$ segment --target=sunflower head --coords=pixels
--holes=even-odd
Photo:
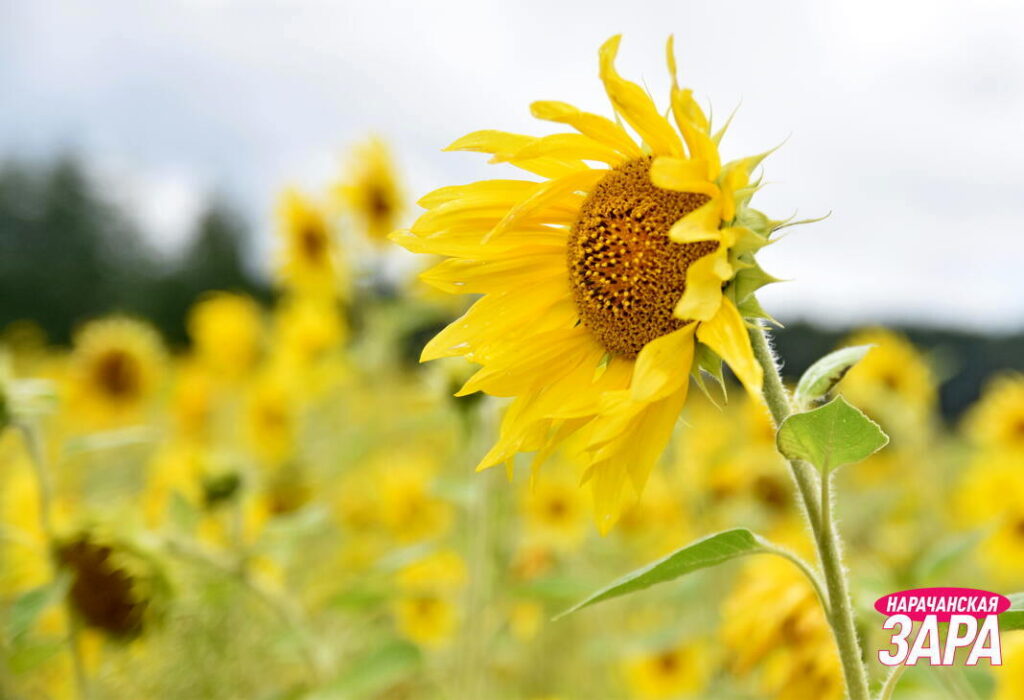
[[[213,292],[204,296],[189,310],[187,328],[200,364],[209,369],[215,377],[233,381],[245,376],[259,358],[264,334],[262,312],[258,303],[247,295],[225,292]]]
[[[706,687],[710,674],[710,666],[707,655],[699,643],[690,643],[665,647],[634,655],[626,661],[625,668],[628,685],[636,697],[653,699],[670,698],[699,693]]]
[[[990,449],[1002,451],[1020,456],[1024,454],[1024,374],[1005,374],[996,378],[987,385],[981,398],[968,414],[966,425],[969,436],[979,445]]]
[[[73,389],[74,397],[80,401],[86,415],[101,423],[114,422],[135,417],[154,395],[164,370],[165,354],[160,338],[151,326],[141,321],[117,317],[87,323],[75,336],[72,360]]]
[[[718,148],[723,130],[716,131],[690,91],[678,85],[671,39],[668,48],[670,86],[668,118],[644,89],[620,76],[614,66],[620,37],[613,37],[599,51],[599,74],[618,117],[616,121],[554,100],[533,103],[533,116],[569,128],[543,138],[491,130],[470,133],[448,148],[486,153],[541,179],[498,179],[441,188],[419,200],[427,211],[409,228],[391,236],[411,251],[446,257],[421,278],[443,292],[482,295],[470,310],[436,336],[424,349],[422,360],[460,355],[482,366],[458,394],[484,393],[515,398],[505,415],[498,444],[482,459],[481,468],[509,461],[519,452],[538,452],[537,464],[570,436],[581,447],[601,529],[606,530],[637,495],[670,436],[686,397],[691,373],[701,385],[703,370],[720,379],[723,360],[753,395],[760,395],[762,372],[753,355],[746,325],[766,317],[753,292],[775,280],[761,269],[754,256],[783,222],[772,221],[748,205],[759,184],[751,176],[766,154],[723,163]]]
[[[378,138],[372,138],[354,150],[352,157],[349,178],[337,188],[341,199],[357,220],[369,239],[377,243],[385,241],[387,237],[396,227],[403,205],[403,198],[396,171],[389,150],[383,141]]]
[[[282,242],[279,266],[279,278],[286,289],[300,294],[329,299],[336,297],[342,288],[344,280],[344,271],[340,261],[340,253],[336,243],[334,230],[323,206],[293,189],[288,189],[281,195],[278,215],[280,236]]]
[[[140,637],[165,603],[166,583],[153,562],[128,546],[100,536],[96,532],[82,531],[56,544],[56,559],[70,575],[70,586],[67,594],[73,610],[86,626],[98,630],[111,639],[125,641]]]

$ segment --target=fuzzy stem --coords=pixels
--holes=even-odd
[[[39,500],[39,524],[51,561],[55,578],[59,574],[62,564],[57,555],[53,517],[53,483],[38,426],[33,422],[27,421],[19,425],[36,482]],[[78,697],[83,700],[89,697],[89,686],[80,644],[79,624],[69,596],[65,594],[63,603],[67,620],[67,642]]]
[[[827,476],[819,481],[812,466],[799,460],[789,460],[790,465],[815,542],[829,595],[829,602],[826,613],[834,634],[842,665],[849,698],[853,700],[869,700],[868,680],[862,652],[856,630],[853,611],[841,555],[841,544],[834,524],[831,505],[830,480]],[[764,328],[750,329],[750,336],[755,356],[764,370],[763,393],[777,428],[792,411],[788,395],[783,385],[777,362],[770,348]],[[820,497],[817,488],[820,484]]]
[[[879,700],[891,700],[894,694],[895,689],[899,681],[906,669],[906,665],[901,665],[895,667],[886,680],[882,688],[879,696]]]

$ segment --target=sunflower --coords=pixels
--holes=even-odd
[[[533,116],[576,129],[539,138],[498,131],[477,131],[457,140],[447,150],[478,151],[539,176],[544,180],[499,179],[441,188],[419,200],[426,211],[408,230],[396,231],[392,239],[411,251],[448,257],[421,277],[442,291],[483,295],[469,310],[426,345],[422,360],[461,355],[482,366],[460,390],[515,398],[505,414],[498,442],[480,462],[479,469],[510,461],[519,452],[538,451],[537,464],[569,435],[582,442],[600,530],[608,531],[630,495],[639,492],[668,440],[688,392],[688,376],[703,368],[719,373],[723,359],[751,393],[760,394],[763,373],[753,354],[745,319],[765,316],[751,293],[772,280],[752,258],[780,225],[747,206],[756,186],[749,178],[765,154],[722,164],[717,147],[723,131],[715,131],[689,90],[678,86],[671,38],[668,44],[672,121],[664,117],[645,90],[621,77],[613,66],[621,37],[615,36],[599,49],[599,73],[617,115],[636,132],[637,140],[620,123],[561,102],[545,101],[532,104]]]
[[[343,273],[332,227],[323,208],[315,202],[293,189],[287,189],[281,196],[279,207],[279,229],[283,244],[279,266],[279,276],[284,286],[297,293],[331,299],[339,293],[343,279]]]
[[[128,318],[116,317],[90,322],[75,335],[72,361],[73,397],[85,418],[99,424],[117,423],[137,416],[157,390],[164,368],[165,353],[159,335],[148,323]]]
[[[814,591],[792,564],[780,558],[759,558],[748,565],[736,587],[724,603],[721,636],[729,655],[731,671],[738,676],[746,676],[759,666],[758,680],[764,695],[782,700],[800,700],[804,698],[838,700],[844,696],[842,670],[831,641],[832,634]]]
[[[377,242],[384,241],[395,228],[402,208],[402,195],[395,169],[389,150],[380,138],[371,138],[354,151],[350,178],[338,188],[338,193],[344,203],[357,219],[370,240]]]
[[[625,662],[625,671],[628,685],[631,691],[631,697],[650,699],[671,698],[699,693],[705,689],[710,675],[710,666],[705,649],[698,643],[688,643],[655,650],[633,656]]]
[[[264,331],[261,307],[254,299],[246,295],[219,291],[207,294],[190,309],[187,321],[187,328],[200,364],[206,367],[216,376],[232,381],[242,378],[254,367],[260,355]]]
[[[143,633],[147,623],[152,622],[162,599],[167,593],[165,582],[153,562],[126,546],[103,538],[92,532],[83,531],[58,544],[56,548],[56,559],[70,574],[69,598],[73,612],[88,627],[103,633],[109,638],[121,640],[134,639]]]
[[[970,411],[966,422],[968,433],[977,444],[984,447],[1024,455],[1024,374],[1007,374],[998,377],[989,383],[979,401]]]

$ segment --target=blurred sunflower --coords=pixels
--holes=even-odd
[[[640,143],[616,122],[553,100],[532,104],[535,117],[567,125],[578,131],[536,138],[498,131],[478,131],[456,141],[448,149],[485,152],[546,180],[491,180],[439,189],[419,201],[427,211],[407,230],[395,232],[392,239],[412,251],[448,257],[421,278],[446,292],[485,295],[425,346],[422,360],[460,355],[483,366],[458,392],[516,397],[505,415],[499,441],[481,461],[479,469],[510,461],[517,452],[538,451],[538,463],[557,445],[575,432],[583,444],[599,527],[607,532],[627,500],[627,481],[638,493],[669,438],[687,394],[689,374],[701,366],[716,367],[724,359],[752,394],[759,394],[763,374],[753,354],[744,318],[765,316],[751,293],[772,280],[752,258],[778,225],[746,205],[756,188],[749,177],[764,155],[721,164],[716,133],[689,90],[678,85],[671,40],[668,49],[673,126],[641,87],[622,78],[613,66],[621,37],[613,37],[599,49],[600,77],[619,117],[636,130]]]
[[[526,537],[535,545],[542,544],[558,550],[571,550],[576,548],[586,535],[586,526],[589,516],[589,510],[574,479],[539,475],[524,491],[521,501],[521,509],[524,517]]]
[[[698,643],[688,643],[633,656],[625,663],[625,672],[632,697],[648,699],[676,698],[682,695],[699,693],[706,687],[711,670],[705,646]]]
[[[244,409],[244,425],[249,447],[263,462],[266,467],[277,468],[293,454],[297,437],[299,408],[295,394],[295,389],[289,381],[289,377],[281,371],[268,371],[261,373],[250,386]]]
[[[978,555],[987,570],[1002,582],[1018,585],[1024,577],[1024,475],[1019,458],[1011,453],[996,451],[977,455],[967,469],[957,493],[956,511],[961,523],[970,526],[987,525],[986,534],[978,549]]]
[[[900,431],[900,436],[907,438],[924,435],[923,425],[933,413],[937,399],[936,377],[922,353],[904,335],[882,328],[871,328],[854,333],[841,343],[842,346],[873,345],[872,350],[845,375],[840,386],[841,391],[849,400],[877,417],[888,429]]]
[[[744,677],[760,665],[759,683],[763,692],[779,700],[838,700],[845,695],[841,666],[832,641],[831,630],[814,592],[802,575],[791,563],[781,558],[767,557],[753,560],[744,571],[740,581],[723,606],[722,639],[729,655],[732,673]]]
[[[87,421],[102,425],[108,425],[136,418],[157,390],[164,371],[165,352],[158,334],[148,323],[124,317],[116,317],[89,322],[75,335],[71,375],[72,381],[71,398]]]
[[[428,648],[440,648],[446,646],[454,637],[458,627],[460,609],[458,603],[460,593],[466,581],[466,569],[464,561],[452,550],[441,550],[407,566],[398,573],[397,582],[400,592],[393,604],[393,611],[398,628],[402,635],[414,642]]]
[[[986,388],[980,400],[971,410],[967,419],[967,431],[974,441],[983,447],[1013,451],[1019,455],[1024,454],[1024,374],[1008,374],[992,380]]]
[[[263,324],[262,313],[256,301],[247,295],[223,292],[214,292],[205,296],[190,309],[187,321],[187,328],[199,361],[218,377],[230,380],[236,380],[246,375],[259,358],[263,336]]]
[[[72,611],[88,627],[102,633],[108,638],[125,641],[140,637],[164,600],[157,600],[167,593],[164,587],[165,583],[151,561],[139,556],[137,552],[116,542],[104,540],[91,532],[81,532],[56,545],[57,562],[69,572],[71,578],[68,595]]]
[[[355,150],[352,161],[350,178],[337,189],[341,199],[358,220],[370,239],[376,242],[383,242],[396,227],[402,207],[402,195],[397,176],[397,172],[388,149],[380,138],[372,138]]]
[[[321,206],[293,189],[288,189],[281,195],[279,207],[279,229],[283,245],[279,266],[279,274],[284,287],[295,292],[325,298],[334,298],[342,288],[343,272],[333,231],[325,212]]]
[[[1014,632],[1009,634],[1005,634],[1002,639],[1003,657],[1003,665],[992,667],[996,680],[996,687],[992,700],[1016,700],[1024,695],[1024,632]]]

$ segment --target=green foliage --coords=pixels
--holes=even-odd
[[[1011,602],[1011,608],[1001,615],[999,619],[1001,631],[1020,630],[1024,630],[1024,592],[1013,594],[1008,596]]]
[[[116,311],[147,316],[174,344],[185,341],[184,319],[188,308],[202,292],[213,289],[243,291],[264,299],[270,297],[265,287],[245,266],[243,256],[251,234],[243,220],[221,202],[214,200],[197,221],[193,241],[181,257],[171,259],[147,246],[140,231],[127,212],[103,194],[102,187],[76,158],[64,156],[51,163],[9,163],[0,168],[0,329],[15,321],[30,319],[40,325],[52,342],[67,343],[77,325],[91,318]]]
[[[866,345],[843,348],[823,357],[812,365],[801,377],[794,394],[794,398],[798,406],[809,406],[812,402],[824,398],[842,379],[851,368],[865,356],[872,346]]]
[[[30,590],[24,593],[16,599],[9,609],[7,616],[5,635],[8,640],[14,640],[25,634],[33,625],[43,611],[50,605],[61,599],[67,591],[70,581],[68,575],[62,575],[48,583]]]
[[[807,412],[792,415],[784,421],[777,434],[777,445],[780,452],[789,459],[808,461],[824,474],[844,465],[859,462],[888,444],[888,437],[880,427],[842,397],[838,396],[827,404]]]
[[[745,528],[738,528],[714,534],[697,541],[622,577],[559,615],[558,619],[597,603],[648,588],[656,584],[668,582],[695,571],[714,566],[742,556],[759,553],[766,553],[774,551],[770,544],[758,535]]]

